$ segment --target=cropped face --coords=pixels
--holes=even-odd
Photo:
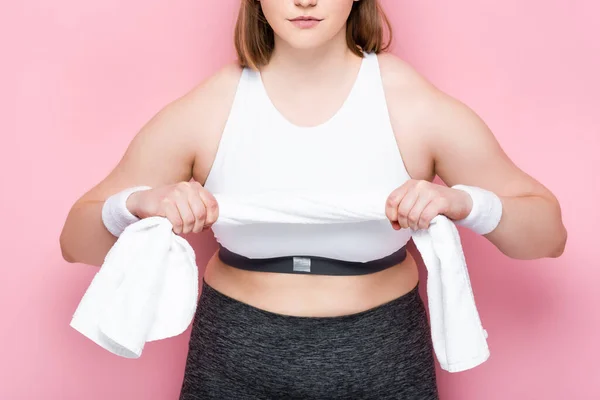
[[[292,47],[302,49],[318,47],[331,39],[344,29],[353,4],[356,0],[260,0],[262,10],[269,24],[278,38],[284,41]]]

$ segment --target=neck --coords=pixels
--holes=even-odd
[[[322,46],[308,49],[300,49],[294,48],[280,38],[276,36],[274,50],[268,65],[263,70],[275,69],[281,71],[285,71],[287,78],[296,78],[301,79],[306,82],[310,81],[314,82],[331,81],[332,78],[339,77],[340,71],[344,71],[348,69],[348,63],[352,60],[357,58],[355,54],[351,52],[346,43],[346,33],[344,28],[338,34]]]

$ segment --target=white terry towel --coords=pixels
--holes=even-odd
[[[478,366],[489,358],[490,354],[487,342],[487,332],[483,329],[475,303],[471,285],[458,231],[453,222],[444,216],[438,215],[432,221],[428,229],[413,232],[412,238],[422,257],[428,273],[427,284],[428,305],[434,350],[441,368],[450,372],[460,372]]]
[[[183,333],[191,322],[195,313],[198,294],[198,273],[194,250],[185,239],[173,233],[171,223],[164,217],[151,217],[139,221],[127,227],[107,254],[101,267],[94,277],[73,315],[70,326],[99,345],[115,354],[128,358],[139,358],[146,342],[172,337]]]
[[[193,250],[186,240],[172,232],[172,225],[165,217],[150,217],[137,222],[127,227],[110,251],[80,303],[71,322],[71,326],[104,348],[118,355],[131,358],[139,357],[146,342],[175,336],[183,332],[191,323],[196,309],[198,290],[198,274]],[[444,216],[437,215],[427,230],[412,231],[412,238],[423,259],[428,272],[427,282],[428,304],[434,350],[441,367],[448,372],[459,372],[478,366],[489,358],[486,332],[483,328],[476,307],[458,231],[454,223]],[[234,225],[257,223],[328,223],[351,222],[386,219],[385,202],[390,193],[368,191],[359,193],[321,192],[317,193],[295,192],[267,192],[240,196],[214,194],[219,206],[219,218],[215,224]]]

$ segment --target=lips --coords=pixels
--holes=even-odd
[[[318,25],[318,24],[323,20],[318,18],[310,16],[301,16],[288,20],[298,28],[303,29],[307,29],[312,28]]]
[[[290,20],[291,21],[321,21],[322,19],[310,16],[300,16]]]

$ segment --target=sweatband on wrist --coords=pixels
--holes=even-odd
[[[451,188],[467,192],[471,197],[473,205],[472,209],[467,217],[461,220],[454,221],[456,225],[467,227],[477,233],[483,235],[490,233],[498,226],[502,215],[502,202],[498,195],[490,191],[478,187],[463,185],[455,185]]]
[[[130,187],[108,197],[105,201],[102,208],[102,220],[105,226],[110,233],[117,237],[119,237],[126,227],[140,220],[140,218],[133,214],[127,209],[126,204],[127,198],[133,193],[138,191],[151,189],[151,186],[136,186],[134,187]]]

